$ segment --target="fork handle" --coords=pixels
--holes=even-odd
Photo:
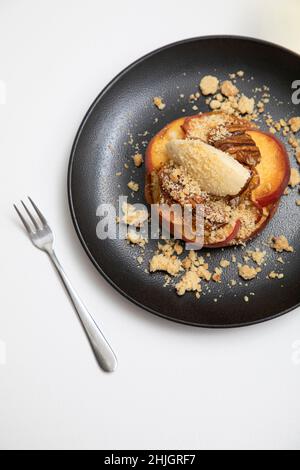
[[[52,250],[46,250],[57,271],[62,280],[68,294],[71,300],[83,326],[91,345],[97,360],[102,369],[108,372],[113,372],[117,366],[117,360],[113,351],[102,333],[92,317],[86,308],[71,284],[60,263],[54,251]]]

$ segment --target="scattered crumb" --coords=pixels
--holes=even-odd
[[[137,192],[139,189],[139,184],[133,181],[130,181],[127,186],[128,186],[128,188],[135,192]]]
[[[296,168],[292,168],[291,170],[291,174],[289,184],[292,188],[296,187],[300,182],[300,174],[298,169]]]
[[[141,166],[143,162],[143,158],[142,154],[138,153],[136,154],[132,157],[135,165],[136,167],[140,167]]]
[[[293,252],[294,250],[294,248],[293,247],[289,245],[287,238],[284,236],[283,235],[276,237],[272,237],[271,244],[270,243],[271,248],[280,253],[284,251],[289,252]]]
[[[175,258],[169,256],[162,253],[154,255],[150,261],[150,272],[162,271],[166,271],[169,274],[173,276],[177,275],[182,269],[182,264],[180,260],[175,257]]]
[[[210,103],[209,105],[212,110],[216,110],[221,108],[221,102],[219,100],[215,99],[213,99]]]
[[[223,82],[221,86],[221,92],[224,96],[229,97],[235,96],[239,94],[239,90],[231,81],[227,80]]]
[[[241,114],[252,114],[254,110],[255,102],[253,98],[249,98],[244,95],[240,98],[240,99],[238,103],[238,108]]]
[[[143,238],[141,234],[136,232],[133,230],[129,230],[127,234],[126,238],[130,243],[138,245],[142,247],[147,243],[147,240]]]
[[[214,274],[212,275],[212,279],[214,282],[221,283],[221,281],[222,269],[221,269],[217,267],[216,266]]]
[[[175,286],[178,295],[181,296],[185,294],[185,292],[190,291],[194,291],[200,294],[201,290],[200,280],[196,272],[191,271],[187,271],[181,278],[177,284]]]
[[[196,271],[199,277],[202,279],[207,280],[205,281],[210,281],[212,277],[212,274],[207,270],[208,266],[206,265],[202,266],[199,266]]]
[[[266,251],[260,251],[257,249],[254,251],[247,251],[247,255],[257,264],[260,266],[262,265],[265,259],[266,253]]]
[[[220,266],[223,268],[228,268],[226,267],[230,266],[230,261],[223,259],[220,261]]]
[[[289,124],[291,128],[292,132],[297,133],[300,129],[300,117],[294,117],[289,120]]]
[[[299,143],[298,139],[294,138],[296,137],[292,135],[288,140],[289,144],[291,145],[293,149],[297,149],[299,147]]]
[[[300,117],[293,117],[289,120],[284,118],[275,120],[266,110],[271,97],[269,88],[265,86],[258,87],[253,89],[253,98],[249,98],[240,92],[237,77],[244,78],[245,72],[241,70],[228,75],[229,79],[222,82],[215,76],[209,75],[203,77],[199,85],[202,94],[206,96],[205,102],[213,112],[219,110],[235,116],[247,115],[246,117],[249,121],[258,119],[260,114],[266,123],[271,133],[285,136],[295,152],[295,157],[300,166],[300,142],[294,134],[300,131]],[[230,260],[222,258],[217,267],[208,267],[212,260],[205,259],[211,256],[208,254],[201,256],[191,250],[183,260],[179,259],[184,252],[184,247],[180,241],[166,240],[164,244],[159,242],[157,251],[153,255],[149,262],[149,270],[145,269],[145,272],[164,271],[164,288],[170,284],[173,276],[178,276],[175,287],[177,294],[181,296],[188,292],[192,292],[198,298],[211,292],[209,281],[221,283],[223,271],[233,263],[237,263],[237,257],[231,254]],[[239,276],[246,281],[256,278],[266,260],[267,252],[256,249],[246,251],[245,247],[242,252],[238,254],[239,259],[243,259],[245,264],[238,263],[237,267]],[[117,221],[139,228],[148,218],[148,212],[135,210],[134,206],[125,203],[122,208],[124,217],[117,217]],[[269,240],[269,246],[279,253],[284,251],[293,252],[294,248],[290,246],[287,239],[283,235]],[[142,247],[142,253],[144,256],[144,245],[148,242],[139,231],[131,229],[127,235],[128,242]],[[129,137],[128,143],[133,145],[135,155],[132,155],[132,160],[137,168],[143,164],[143,157],[138,143],[134,144],[132,133],[128,133]],[[300,174],[298,169],[293,168],[289,185],[293,188],[300,184]],[[200,112],[195,102],[202,96],[197,92],[189,95],[192,110]],[[160,110],[165,109],[166,105],[162,97],[155,96],[152,103]],[[240,285],[249,286],[241,280],[231,279],[227,284],[229,288]],[[266,276],[270,279],[283,279],[284,274],[272,271]],[[139,184],[131,180],[128,184],[128,188],[135,192],[139,190]],[[244,301],[249,302],[250,296],[255,296],[254,291],[243,297]],[[140,266],[144,261],[143,256],[134,256]],[[284,265],[283,257],[278,257],[276,261]],[[180,93],[179,98],[183,99],[185,95]],[[300,207],[300,198],[295,203]],[[116,172],[116,176],[121,176],[122,172]],[[154,118],[154,123],[158,123],[158,118]],[[143,140],[142,145],[146,146],[147,142]],[[130,168],[126,162],[123,167]],[[291,190],[286,190],[284,194],[288,194]],[[218,298],[214,298],[213,302],[218,302]],[[180,106],[185,106],[182,100]],[[277,268],[283,267],[276,264]],[[238,297],[237,292],[233,296]],[[183,114],[187,111],[182,109]],[[146,131],[144,135],[150,134]],[[250,266],[251,262],[255,266]]]
[[[271,279],[282,279],[284,278],[284,274],[280,273],[276,273],[275,271],[271,271],[268,276],[270,280]]]

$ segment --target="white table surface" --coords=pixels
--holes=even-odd
[[[109,80],[129,63],[155,48],[179,39],[200,35],[230,33],[264,38],[300,51],[299,23],[300,7],[298,0],[228,1],[206,2],[195,0],[183,3],[168,0],[156,1],[36,0],[0,0],[0,81],[6,84],[6,103],[0,104],[1,210],[0,398],[0,448],[165,449],[279,449],[300,448],[300,365],[295,342],[300,340],[300,310],[273,321],[256,326],[226,331],[203,330],[171,323],[147,313],[131,304],[114,291],[98,274],[83,251],[72,226],[67,203],[66,182],[68,159],[74,135],[88,106]],[[88,307],[102,327],[118,354],[119,367],[116,373],[108,375],[99,370],[86,339],[63,290],[46,257],[31,246],[13,213],[12,204],[29,193],[45,212],[57,235],[57,251],[65,268]]]

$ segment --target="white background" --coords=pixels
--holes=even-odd
[[[203,330],[171,323],[155,317],[130,304],[112,289],[97,273],[84,253],[72,227],[67,203],[66,178],[68,159],[74,135],[87,108],[98,93],[115,74],[141,55],[169,42],[199,35],[229,33],[253,36],[274,41],[300,52],[300,4],[299,0],[219,1],[129,0],[124,1],[66,0],[0,0],[0,79],[6,83],[7,101],[0,105],[0,139],[1,173],[0,189],[1,233],[0,254],[1,266],[0,341],[0,448],[197,449],[300,449],[300,369],[293,345],[300,337],[300,321],[299,310],[274,321],[256,326],[228,331]],[[89,309],[103,328],[118,354],[120,368],[111,376],[100,371],[71,306],[45,255],[33,248],[21,228],[12,209],[12,203],[30,193],[46,214],[57,235],[57,250],[62,262]]]

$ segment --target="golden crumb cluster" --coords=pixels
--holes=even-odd
[[[237,263],[236,255],[232,255],[230,259],[222,258],[218,265],[210,268],[208,260],[211,257],[206,253],[207,259],[192,250],[185,254],[183,247],[178,241],[171,240],[167,240],[163,243],[159,242],[156,253],[149,259],[149,272],[164,272],[176,280],[173,285],[178,295],[182,296],[187,292],[194,292],[199,299],[203,289],[202,282],[208,283],[211,281],[218,284],[222,283],[225,270],[230,269],[234,267],[236,278],[232,278],[227,285],[231,288],[240,284],[237,279],[242,279],[247,282],[254,280],[262,271],[262,266],[266,259],[267,255],[266,250],[262,251],[257,248],[253,250],[247,250],[244,259],[248,261],[247,264]],[[293,248],[289,244],[286,238],[282,235],[277,237],[272,237],[270,244],[271,248],[280,253],[284,251],[292,252]],[[284,278],[284,274],[273,270],[266,276],[271,280],[279,280]],[[277,263],[284,264],[282,257],[277,259]],[[256,265],[249,265],[250,259]],[[169,279],[165,285],[169,285],[171,281]]]
[[[271,247],[272,248],[278,252],[281,253],[284,251],[289,252],[293,252],[294,250],[294,248],[293,247],[289,245],[289,243],[287,239],[284,235],[283,235],[276,237],[272,237],[270,245]]]
[[[166,105],[161,97],[154,97],[153,100],[154,105],[160,110],[163,110],[166,106]]]

